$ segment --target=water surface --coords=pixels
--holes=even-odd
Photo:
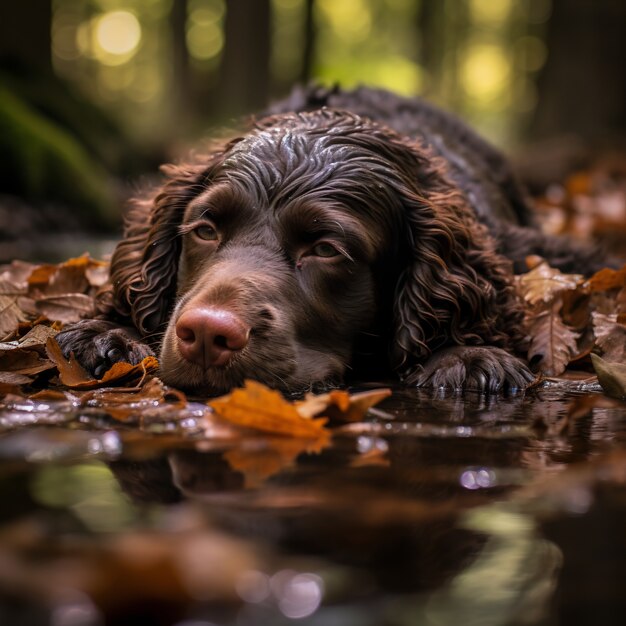
[[[336,427],[329,445],[277,437],[230,437],[227,432],[207,429],[201,405],[169,412],[161,407],[137,406],[140,423],[116,421],[101,408],[6,397],[0,404],[0,625],[72,626],[143,624],[194,626],[228,626],[300,624],[308,626],[519,625],[620,625],[626,623],[626,405],[580,386],[561,384],[509,398],[397,389],[361,423]]]

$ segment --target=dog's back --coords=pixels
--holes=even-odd
[[[507,159],[502,153],[453,115],[420,98],[406,98],[381,89],[361,87],[351,91],[344,91],[337,87],[329,88],[311,86],[304,88],[297,88],[285,99],[275,103],[267,110],[270,114],[294,111],[308,111],[326,107],[346,110],[382,123],[403,135],[418,139],[436,155],[441,157],[447,162],[449,175],[455,184],[463,190],[477,215],[483,222],[491,224],[494,219],[524,226],[534,226],[534,220],[522,187],[517,180]]]

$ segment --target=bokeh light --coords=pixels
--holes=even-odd
[[[105,53],[118,56],[127,55],[135,50],[139,44],[141,39],[141,27],[137,19],[134,14],[128,11],[114,11],[103,15],[97,18],[95,29],[96,42]]]

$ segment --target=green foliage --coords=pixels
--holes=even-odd
[[[78,140],[68,131],[44,117],[18,96],[0,86],[0,159],[3,165],[0,175],[0,184],[3,190],[25,196],[31,200],[63,203],[77,208],[95,224],[108,227],[115,221],[115,199],[111,178],[102,165],[88,153]]]

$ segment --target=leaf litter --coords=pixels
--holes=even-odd
[[[339,390],[317,395],[307,394],[303,400],[288,401],[278,392],[251,380],[225,396],[204,402],[189,401],[182,391],[169,388],[158,379],[158,360],[148,356],[138,364],[116,363],[100,378],[91,377],[72,356],[65,358],[53,337],[64,325],[96,313],[98,299],[106,288],[108,265],[85,255],[59,264],[34,265],[17,261],[0,268],[0,390],[5,408],[18,398],[36,401],[65,402],[74,408],[98,410],[118,423],[158,432],[159,424],[166,430],[174,415],[193,416],[197,427],[208,440],[217,433],[228,438],[249,436],[255,432],[267,437],[310,440],[315,442],[296,449],[318,449],[328,444],[334,425],[363,422],[369,409],[391,394],[388,388],[354,394]],[[529,272],[517,278],[518,286],[528,305],[527,322],[529,357],[537,372],[546,376],[572,378],[571,370],[582,370],[592,377],[597,361],[589,356],[592,352],[607,360],[600,381],[606,381],[606,368],[621,382],[604,387],[610,394],[623,383],[621,368],[614,368],[612,359],[622,359],[626,351],[626,267],[619,270],[604,269],[588,279],[560,272],[537,256],[528,259]],[[231,454],[233,465],[244,466],[245,451]],[[294,458],[293,448],[282,443],[282,459]],[[252,464],[258,461],[258,450],[249,459]]]

